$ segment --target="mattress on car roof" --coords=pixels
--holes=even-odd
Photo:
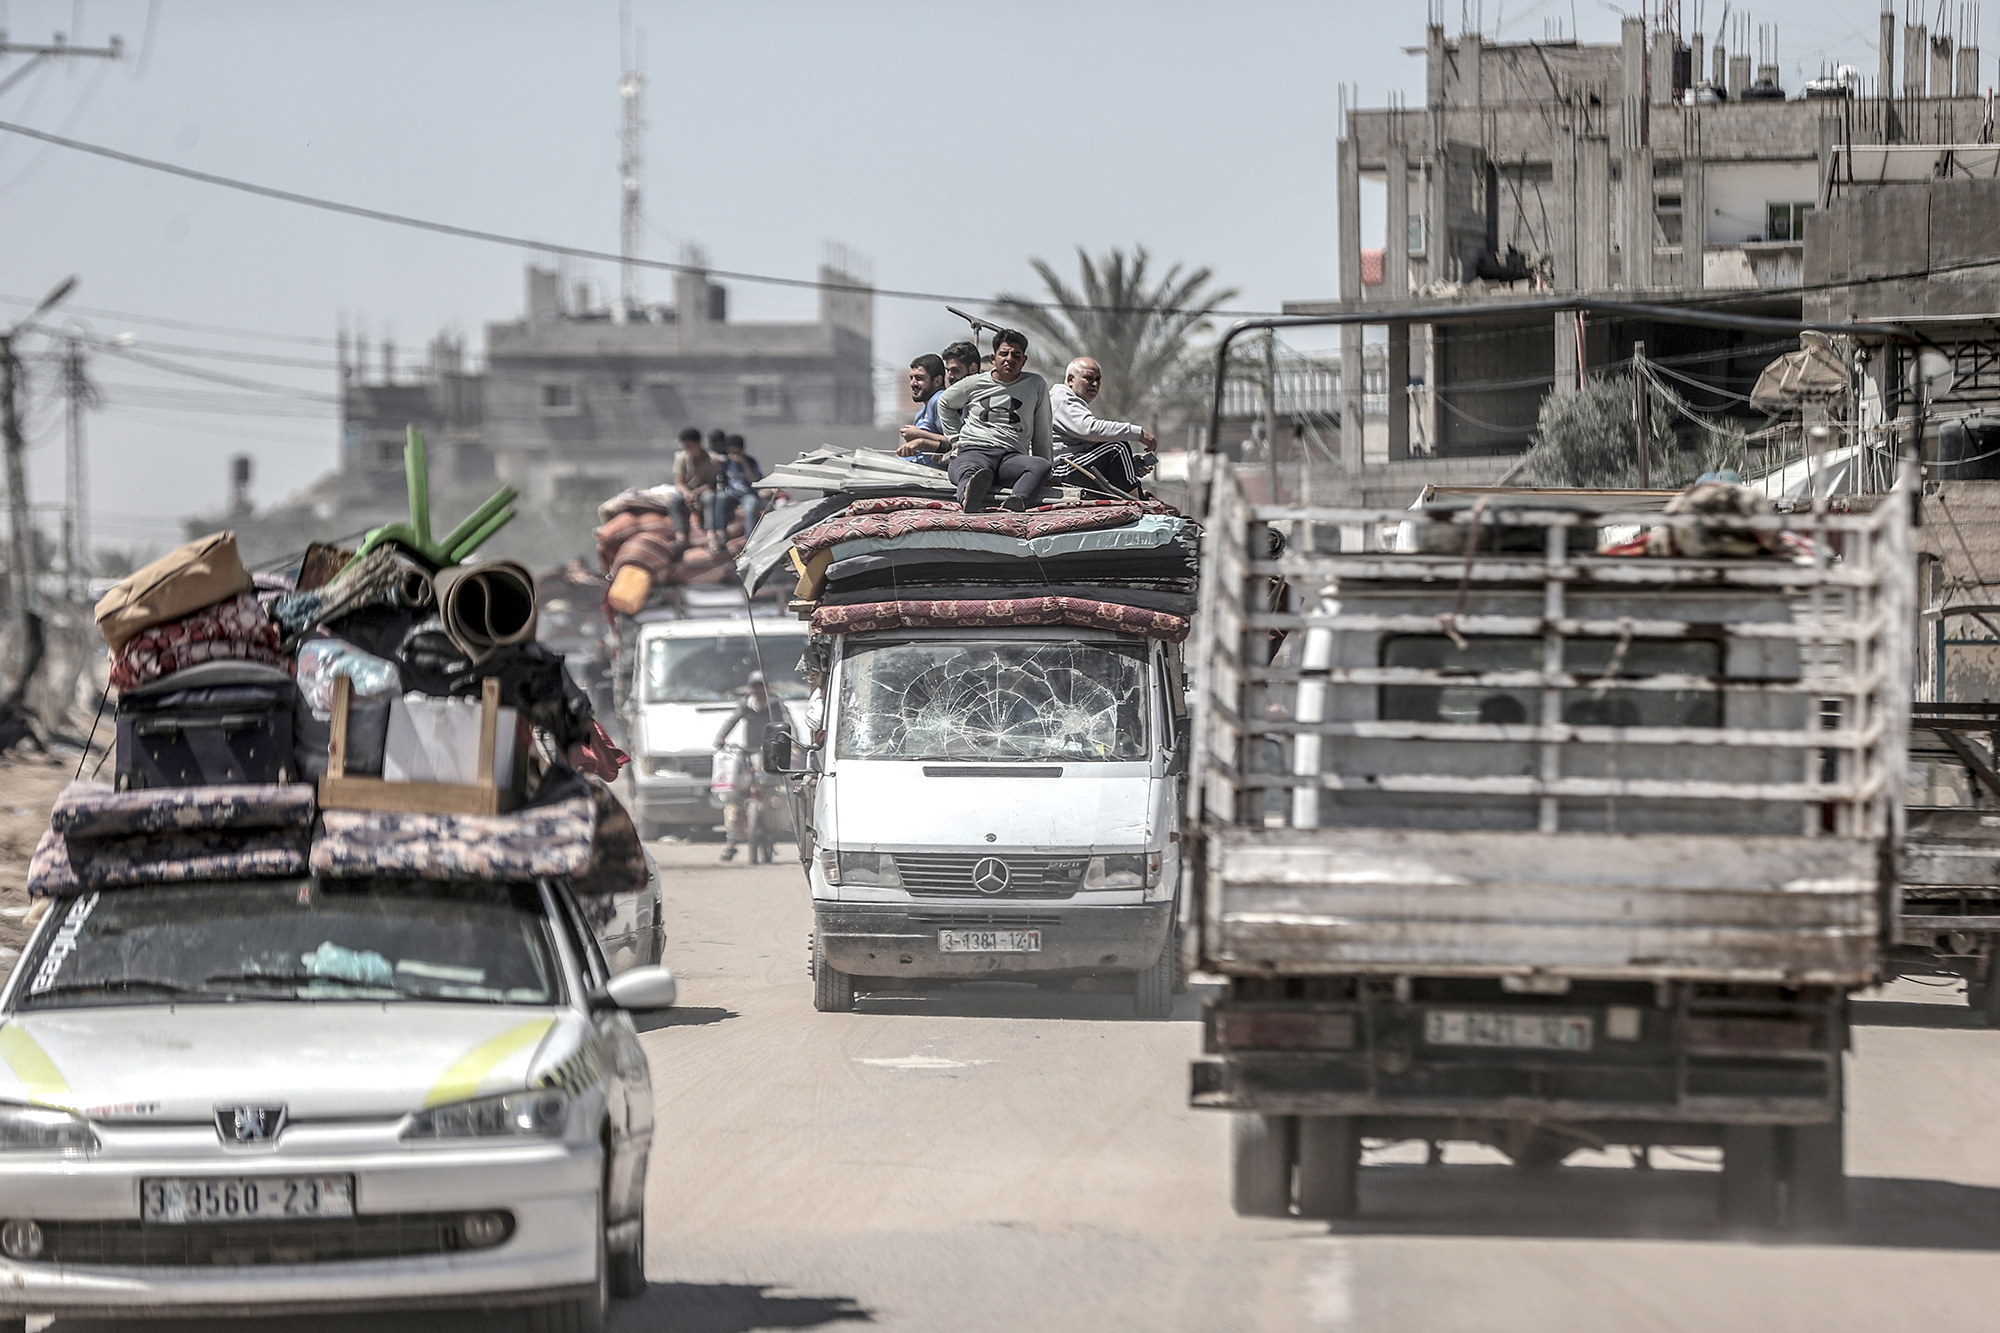
[[[1024,586],[1017,581],[968,582],[947,584],[919,583],[905,579],[876,586],[830,589],[818,601],[823,606],[860,604],[885,600],[885,594],[904,599],[955,600],[986,599],[1009,596],[1047,596],[1088,599],[1167,612],[1182,616],[1192,616],[1197,598],[1192,591],[1117,586],[1105,584],[1036,584]]]

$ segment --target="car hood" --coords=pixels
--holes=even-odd
[[[548,1007],[415,1003],[324,1003],[298,1002],[78,1008],[11,1014],[0,1028],[0,1100],[58,1105],[107,1119],[207,1120],[219,1105],[284,1104],[293,1120],[392,1117],[432,1105],[521,1088],[574,1053],[585,1037],[586,1021],[570,1010]]]
[[[1025,849],[1132,848],[1152,845],[1156,831],[1150,827],[1153,781],[1146,763],[1062,764],[1062,777],[943,776],[972,766],[900,761],[859,761],[842,759],[833,774],[836,845],[852,849],[909,847]]]

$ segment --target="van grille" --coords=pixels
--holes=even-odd
[[[913,926],[952,929],[982,928],[989,929],[1023,929],[1061,926],[1063,918],[1059,913],[979,911],[974,908],[947,912],[911,913],[907,919]]]
[[[997,855],[910,853],[896,852],[894,858],[904,888],[913,894],[991,899],[1020,898],[1069,898],[1080,889],[1089,857],[1078,855],[1063,856],[1002,854]],[[974,876],[983,861],[1000,861],[1007,869],[1007,884],[997,891],[982,891]]]
[[[401,1214],[239,1224],[151,1224],[134,1221],[40,1221],[46,1245],[37,1263],[126,1266],[248,1266],[427,1256],[467,1249],[459,1230],[464,1213]],[[511,1236],[513,1218],[504,1213]]]

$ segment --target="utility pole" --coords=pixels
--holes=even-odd
[[[1263,413],[1268,477],[1270,494],[1268,502],[1274,505],[1280,503],[1280,478],[1278,457],[1276,395],[1276,342],[1275,329],[1267,333],[1265,349],[1265,371],[1263,389]]]
[[[641,241],[640,232],[643,217],[641,204],[642,120],[641,100],[644,78],[638,67],[642,62],[642,37],[631,32],[629,4],[621,6],[621,23],[625,60],[618,87],[622,103],[620,175],[622,194],[621,229],[620,308],[628,319],[640,310],[636,261]]]
[[[10,591],[21,662],[11,693],[17,705],[26,690],[28,672],[35,658],[36,630],[32,627],[34,586],[33,547],[24,465],[25,448],[19,406],[21,366],[15,344],[39,318],[73,291],[78,281],[73,275],[56,286],[24,319],[0,335],[0,436],[4,436],[5,466],[10,514]]]
[[[1650,480],[1648,414],[1645,371],[1645,342],[1635,341],[1633,355],[1635,434],[1640,489],[1650,489]]]
[[[64,33],[56,32],[50,44],[26,44],[9,42],[6,31],[0,29],[0,57],[11,55],[25,55],[29,57],[26,63],[0,80],[0,93],[3,93],[47,60],[86,57],[120,59],[123,53],[122,39],[115,35],[109,38],[106,47],[94,48],[69,45]]]
[[[88,475],[84,436],[84,410],[96,406],[96,393],[85,372],[81,338],[69,337],[63,366],[66,400],[66,454],[63,547],[66,579],[71,597],[79,597],[86,586],[90,571],[88,507]]]

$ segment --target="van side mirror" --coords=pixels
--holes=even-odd
[[[1169,752],[1165,772],[1166,776],[1175,777],[1184,775],[1188,769],[1186,741],[1184,739],[1181,744]]]
[[[788,727],[775,723],[767,727],[763,747],[763,765],[766,771],[775,774],[788,774],[799,771],[792,766],[794,745],[794,739]]]

